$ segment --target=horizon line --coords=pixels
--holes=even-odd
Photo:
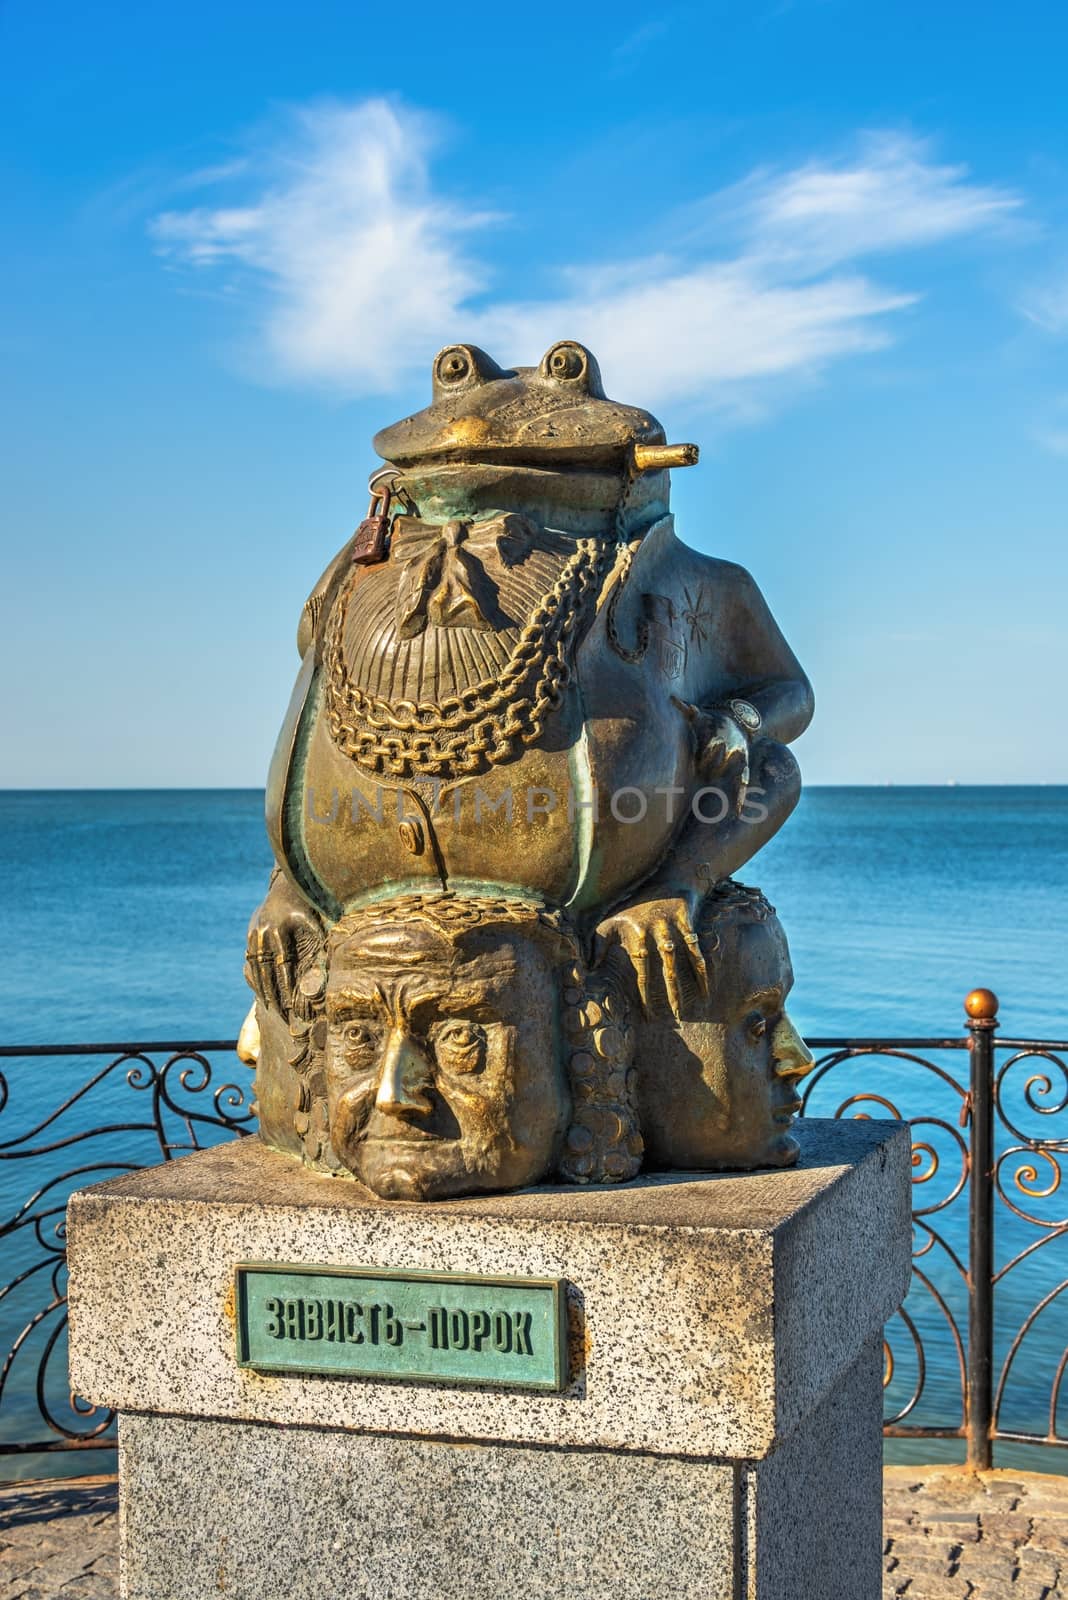
[[[149,785],[132,783],[107,785],[0,785],[0,795],[37,794],[198,794],[221,793],[265,793],[266,784]],[[1068,789],[1068,780],[1041,780],[1028,783],[953,780],[903,782],[894,780],[832,781],[811,780],[802,784],[802,792],[813,789],[894,789],[907,790],[922,789],[941,790],[1010,789],[1023,790]]]

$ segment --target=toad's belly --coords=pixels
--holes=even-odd
[[[623,711],[604,716],[587,703],[580,671],[537,741],[515,758],[461,782],[410,781],[399,786],[365,772],[336,747],[321,709],[321,690],[313,688],[285,805],[287,864],[311,899],[332,917],[361,901],[412,888],[465,890],[479,885],[536,893],[581,913],[612,902],[655,869],[677,829],[676,818],[692,783],[692,763],[684,721],[645,674],[635,669]]]

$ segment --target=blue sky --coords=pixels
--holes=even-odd
[[[598,353],[609,393],[658,411],[673,437],[701,443],[701,467],[675,479],[680,534],[752,569],[817,688],[817,720],[797,749],[809,782],[1068,781],[1065,616],[1068,578],[1068,14],[1061,3],[1014,5],[817,0],[647,8],[618,1],[537,12],[513,6],[185,3],[182,7],[0,0],[3,527],[0,666],[7,693],[0,785],[259,785],[296,667],[293,633],[305,593],[364,512],[372,432],[429,399],[430,360],[443,343],[474,339],[504,363],[533,363],[557,337],[579,337]]]

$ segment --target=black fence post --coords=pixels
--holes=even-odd
[[[976,989],[967,996],[964,1007],[968,1018],[970,1065],[969,1116],[969,1327],[967,1356],[966,1467],[972,1471],[992,1468],[994,1296],[994,1033],[997,1027],[998,997],[988,989]]]

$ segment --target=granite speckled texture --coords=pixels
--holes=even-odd
[[[759,1463],[742,1464],[611,1451],[463,1444],[318,1429],[127,1415],[119,1428],[125,1506],[120,1564],[128,1600],[204,1600],[220,1592],[239,1600],[275,1595],[321,1600],[364,1595],[376,1599],[499,1600],[514,1593],[550,1600],[575,1587],[592,1600],[879,1600],[882,1581],[879,1339],[873,1338],[854,1367],[789,1439]]]
[[[460,1600],[499,1600],[512,1594],[551,1600],[577,1587],[590,1600],[735,1600],[735,1474],[731,1466],[600,1451],[558,1451],[511,1445],[468,1446],[448,1442],[174,1418],[126,1416],[120,1424],[120,1461],[126,1508],[120,1553],[125,1593],[132,1600],[203,1600],[222,1594],[230,1600],[364,1600]]]
[[[768,1458],[743,1471],[741,1481],[745,1529],[742,1541],[744,1578],[740,1593],[754,1600],[878,1600],[882,1583],[882,1339],[874,1334],[850,1372],[823,1400],[818,1408]]]
[[[752,1174],[653,1176],[623,1187],[547,1189],[424,1205],[383,1204],[350,1180],[319,1177],[251,1138],[107,1183],[73,1197],[68,1215],[72,1383],[80,1394],[118,1409],[444,1438],[527,1443],[752,1460],[766,1456],[835,1387],[906,1292],[909,1269],[909,1140],[905,1127],[881,1121],[801,1122],[802,1162],[791,1170]],[[569,1286],[571,1382],[562,1396],[366,1380],[266,1375],[237,1368],[234,1358],[233,1266],[240,1259],[565,1278]]]
[[[883,1600],[909,1595],[914,1600],[965,1600],[986,1590],[998,1600],[1068,1600],[1068,1476],[1000,1470],[973,1475],[945,1464],[937,1466],[891,1466],[883,1474],[884,1533]],[[0,1595],[9,1600],[118,1600],[117,1486],[113,1478],[0,1485]],[[835,1512],[817,1486],[821,1520]],[[801,1600],[794,1587],[790,1600]]]

